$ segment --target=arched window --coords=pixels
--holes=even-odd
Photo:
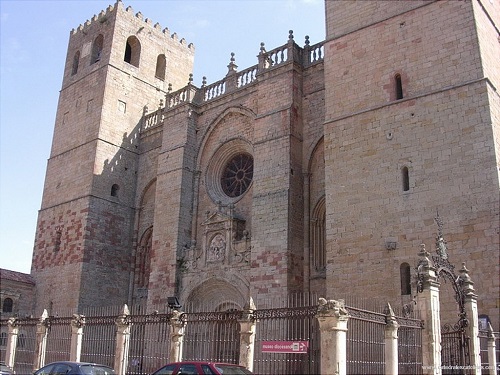
[[[325,198],[323,197],[317,204],[311,216],[310,231],[310,238],[312,254],[312,263],[313,271],[322,272],[326,270],[326,232],[325,227],[326,215]]]
[[[80,56],[80,52],[78,51],[77,51],[74,56],[73,60],[72,71],[71,75],[73,75],[77,74],[78,70]]]
[[[410,190],[409,176],[409,172],[408,167],[405,166],[401,168],[402,178],[402,188],[404,192],[406,192]]]
[[[96,38],[93,43],[92,50],[91,60],[91,64],[93,64],[101,60],[102,55],[104,40],[103,36],[101,34],[96,37]]]
[[[398,100],[403,98],[403,91],[401,75],[400,74],[396,74],[394,78],[395,82],[395,89],[396,99]]]
[[[408,263],[402,263],[400,267],[400,271],[401,291],[401,295],[410,295],[411,293],[411,282],[410,267]]]
[[[113,184],[111,188],[111,196],[114,197],[118,197],[119,187],[119,185],[115,184]]]
[[[138,247],[136,255],[136,286],[139,288],[148,288],[151,264],[151,256],[152,238],[153,228],[151,227],[144,233]]]
[[[139,40],[134,36],[130,36],[127,40],[125,49],[124,60],[126,62],[137,67],[139,67],[139,63],[141,50],[141,46]]]
[[[12,312],[13,310],[13,300],[10,298],[5,298],[3,302],[2,311],[3,312]]]
[[[155,77],[160,79],[163,80],[165,79],[166,69],[166,59],[165,55],[161,54],[162,55],[158,55],[157,59],[156,68]]]

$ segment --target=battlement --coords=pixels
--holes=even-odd
[[[184,38],[180,38],[175,32],[171,34],[168,28],[166,27],[162,29],[162,26],[158,23],[153,24],[152,20],[148,18],[144,18],[141,12],[134,14],[133,8],[129,6],[125,9],[121,0],[117,0],[115,4],[107,7],[106,10],[102,10],[98,15],[94,15],[91,19],[81,24],[75,29],[71,29],[71,36],[77,35],[80,33],[86,34],[95,24],[101,24],[106,22],[111,17],[116,17],[117,12],[119,12],[123,15],[127,16],[131,19],[135,18],[136,20],[143,21],[144,25],[141,27],[148,28],[157,35],[177,42],[193,52],[194,52],[195,47],[193,43],[188,43]]]

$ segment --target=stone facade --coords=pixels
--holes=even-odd
[[[0,312],[2,315],[7,317],[12,316],[24,317],[29,316],[33,313],[33,306],[35,299],[35,281],[31,275],[4,269],[0,269]]]
[[[325,2],[327,33],[325,42],[299,47],[291,34],[285,45],[268,51],[262,45],[256,65],[238,72],[233,58],[223,80],[197,88],[189,81],[195,48],[117,3],[71,34],[52,147],[37,230],[32,270],[37,283],[37,306],[73,307],[141,302],[166,303],[167,296],[177,296],[182,303],[197,306],[211,304],[215,309],[242,308],[251,296],[257,303],[306,291],[334,298],[352,295],[407,302],[416,291],[402,286],[412,280],[403,277],[405,266],[413,276],[420,243],[433,247],[437,231],[435,216],[440,216],[452,261],[466,263],[479,295],[479,311],[496,320],[498,307],[500,103],[496,89],[499,77],[498,4],[476,0],[469,2],[441,1]],[[65,288],[55,287],[65,279]],[[447,302],[450,314],[454,301]]]

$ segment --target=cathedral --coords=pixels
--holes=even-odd
[[[416,292],[413,280],[421,244],[431,253],[438,251],[436,240],[439,236],[449,259],[459,267],[465,262],[478,296],[479,313],[488,316],[498,331],[499,286],[499,242],[500,88],[500,5],[497,0],[445,1],[414,0],[410,1],[325,1],[326,37],[321,43],[298,46],[291,31],[287,42],[270,50],[262,45],[254,66],[239,70],[231,58],[226,76],[214,83],[193,84],[191,75],[195,56],[194,46],[118,1],[71,32],[34,245],[32,273],[36,286],[37,310],[146,303],[161,304],[174,296],[182,304],[240,310],[252,297],[258,307],[263,300],[282,299],[295,293],[311,293],[335,299],[351,296],[409,302]]]

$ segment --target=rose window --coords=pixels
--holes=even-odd
[[[253,177],[253,159],[251,155],[247,154],[238,154],[231,159],[226,165],[221,176],[221,183],[222,189],[226,195],[232,198],[238,197],[245,193],[252,181]]]

